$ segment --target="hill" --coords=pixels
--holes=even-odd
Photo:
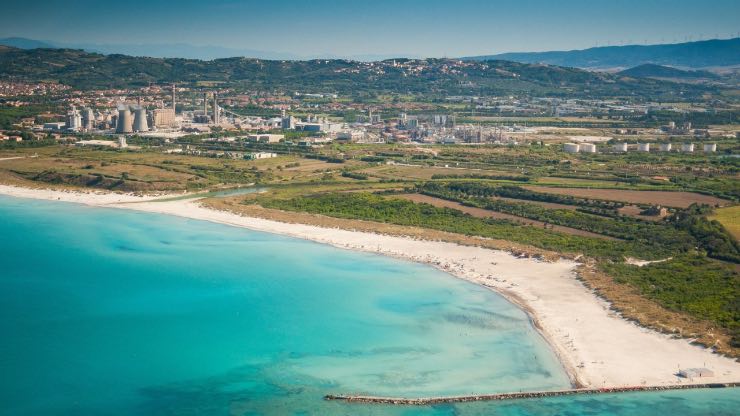
[[[720,66],[730,66],[740,64],[740,38],[724,40],[711,40],[672,44],[598,47],[581,50],[519,53],[509,53],[461,58],[467,60],[481,60],[500,59],[526,63],[543,63],[571,67],[596,69],[619,68],[628,68],[648,63],[663,65],[693,68],[700,68]]]
[[[8,37],[0,39],[0,45],[16,48],[23,49],[49,48],[53,48],[58,47],[50,42],[41,41],[32,39],[17,37]]]
[[[644,64],[619,72],[619,75],[625,76],[647,78],[685,79],[714,79],[718,78],[717,75],[707,71],[695,70],[683,70],[667,66],[652,64]]]
[[[686,85],[677,90],[673,84],[657,80],[627,77],[548,65],[527,64],[505,61],[465,61],[445,59],[402,59],[373,62],[363,62],[343,60],[280,61],[246,58],[231,58],[206,61],[191,59],[134,57],[122,55],[106,55],[69,49],[37,49],[27,50],[8,48],[0,51],[0,77],[28,81],[52,80],[80,89],[120,88],[145,86],[151,83],[185,83],[214,82],[242,89],[279,90],[290,93],[295,91],[336,93],[355,96],[370,96],[388,93],[442,97],[450,95],[486,95],[522,94],[559,97],[604,97],[641,96],[652,99],[679,100],[702,96],[718,90],[706,86]]]

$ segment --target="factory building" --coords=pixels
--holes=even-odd
[[[703,149],[703,150],[705,153],[709,153],[716,152],[717,147],[716,144],[704,144]]]
[[[175,110],[171,108],[159,108],[153,110],[151,114],[152,126],[156,128],[170,127],[174,127],[176,124],[175,114]]]
[[[248,141],[263,143],[277,143],[284,139],[284,135],[280,134],[253,134],[246,137]]]
[[[298,120],[297,118],[291,115],[292,116],[283,117],[281,121],[281,125],[282,129],[295,129],[297,124]]]

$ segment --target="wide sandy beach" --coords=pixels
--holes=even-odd
[[[609,305],[575,278],[576,262],[562,259],[555,262],[547,262],[529,258],[518,258],[508,252],[435,241],[425,241],[408,238],[298,224],[291,224],[250,217],[204,208],[195,200],[156,202],[153,198],[129,195],[29,189],[0,185],[0,194],[19,197],[72,202],[90,205],[161,213],[231,225],[310,240],[348,249],[367,251],[430,264],[460,278],[491,288],[526,310],[559,357],[575,384],[592,387],[655,385],[670,385],[683,383],[740,382],[740,363],[689,343],[690,339],[678,339],[643,328],[622,318],[610,309]],[[714,371],[714,377],[690,380],[680,379],[676,376],[679,368],[705,367]]]

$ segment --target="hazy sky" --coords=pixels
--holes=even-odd
[[[724,38],[737,36],[740,31],[740,0],[460,0],[450,1],[428,0],[374,0],[354,1],[306,0],[261,1],[211,0],[191,1],[131,0],[121,1],[99,0],[31,1],[3,0],[0,6],[0,37],[16,36],[61,42],[120,44],[184,43],[285,52],[300,55],[331,55],[390,54],[424,56],[462,56],[517,51],[563,50],[629,43],[668,43],[717,37]]]

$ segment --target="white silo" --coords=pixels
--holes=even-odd
[[[694,151],[694,144],[692,143],[684,143],[686,144],[682,144],[681,150],[683,151],[681,152],[686,152],[690,153]]]
[[[597,148],[595,144],[589,143],[584,143],[579,145],[579,151],[585,153],[596,153]]]
[[[133,121],[131,113],[128,108],[119,108],[116,129],[116,133],[121,134],[127,134],[133,132]]]
[[[643,152],[649,152],[650,150],[650,143],[638,143],[638,151]]]
[[[671,151],[672,147],[672,144],[670,143],[661,143],[659,149],[660,147],[660,151],[664,152],[668,152]]]
[[[66,121],[66,126],[68,130],[74,130],[76,131],[82,128],[82,122],[81,115],[73,105],[70,110],[67,114]]]
[[[88,108],[84,108],[82,111],[82,128],[86,130],[90,130],[94,127],[95,119],[95,115],[92,109]]]
[[[716,151],[717,147],[716,144],[704,144],[703,149],[705,153],[717,152]]]
[[[138,107],[134,110],[133,131],[138,132],[148,131],[149,130],[147,122],[146,109],[142,107]]]
[[[571,143],[567,143],[565,144],[564,145],[564,151],[570,153],[576,153],[578,152],[580,147],[579,144]]]
[[[614,144],[614,151],[617,152],[627,152],[628,150],[628,144],[626,143],[618,143]]]

